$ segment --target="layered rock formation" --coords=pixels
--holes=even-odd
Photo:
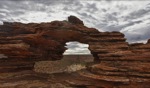
[[[89,28],[85,26],[81,20],[73,16],[69,16],[67,21],[55,21],[48,23],[43,23],[39,24],[35,23],[24,24],[15,22],[16,23],[10,23],[4,22],[4,25],[0,25],[0,72],[7,72],[23,70],[32,70],[34,67],[34,63],[38,61],[53,60],[57,60],[62,58],[62,55],[66,49],[64,46],[66,42],[73,41],[77,41],[82,43],[89,44],[89,49],[94,58],[95,64],[88,67],[87,72],[83,74],[82,71],[80,75],[88,78],[102,81],[106,82],[110,82],[114,83],[109,87],[116,86],[120,86],[124,85],[125,87],[133,85],[137,85],[137,87],[142,88],[146,88],[150,87],[149,82],[150,84],[150,62],[149,64],[150,58],[150,40],[145,44],[139,44],[141,43],[133,44],[128,44],[125,39],[123,34],[119,32],[100,32],[93,28]],[[105,85],[100,87],[108,88]]]
[[[130,44],[125,43],[125,41],[119,41],[121,42],[117,42],[113,43],[114,42],[108,43],[101,43],[97,45],[93,44],[93,46],[89,47],[97,51],[94,52],[98,52],[98,55],[100,59],[100,63],[90,66],[88,70],[91,72],[84,76],[86,76],[94,79],[98,79],[116,83],[118,84],[114,86],[118,86],[120,88],[146,88],[150,87],[150,48],[150,44],[148,43],[144,44],[140,43]]]
[[[67,21],[55,21],[48,23],[43,23],[39,24],[35,23],[24,24],[20,23],[10,23],[4,22],[4,25],[1,25],[0,28],[0,53],[1,57],[0,59],[1,65],[0,72],[6,71],[15,71],[29,69],[33,69],[34,64],[36,61],[51,60],[57,60],[62,58],[62,55],[66,49],[65,46],[64,48],[66,42],[73,41],[77,41],[88,44],[89,39],[85,39],[89,34],[94,33],[98,33],[98,31],[96,29],[92,28],[88,28],[84,26],[83,27],[82,21],[81,21],[77,18],[72,16],[70,17],[69,18],[69,22]],[[71,21],[74,20],[76,21]]]

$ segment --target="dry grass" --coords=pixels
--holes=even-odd
[[[75,55],[70,55],[68,56],[63,56],[65,57],[61,60],[55,61],[45,61],[37,62],[35,65],[35,69],[33,69],[37,72],[44,73],[53,73],[68,72],[72,72],[82,69],[84,69],[87,62],[92,62],[93,59],[92,56],[88,55],[79,55],[81,56]]]

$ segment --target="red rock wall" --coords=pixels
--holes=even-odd
[[[35,61],[52,60],[57,60],[62,58],[63,57],[62,55],[66,49],[65,46],[64,48],[66,42],[73,41],[78,41],[84,43],[88,43],[89,40],[88,39],[84,39],[91,33],[98,33],[98,31],[96,29],[92,28],[88,28],[84,26],[82,21],[81,21],[77,18],[73,16],[70,16],[68,21],[55,21],[48,23],[43,23],[39,24],[35,23],[24,24],[20,23],[12,23],[4,22],[4,25],[1,25],[0,28],[0,59],[1,65],[0,63],[1,69],[0,67],[0,72],[15,71],[31,69],[33,69]]]
[[[125,41],[124,35],[118,32],[104,32],[102,33],[90,34],[91,41],[89,44],[89,49],[90,49],[92,53],[98,60],[98,62],[88,68],[88,69],[90,72],[91,73],[83,74],[86,78],[87,77],[94,79],[97,79],[109,82],[113,82],[117,84],[117,85],[114,84],[113,86],[117,86],[120,88],[146,88],[150,87],[149,82],[150,84],[150,42],[149,44],[150,39],[146,44],[141,43],[129,44],[126,42]]]
[[[95,64],[88,67],[89,73],[83,74],[82,76],[103,81],[110,82],[121,83],[125,84],[125,88],[127,88],[126,85],[131,83],[136,85],[140,88],[148,88],[145,83],[150,83],[150,46],[150,40],[145,44],[140,43],[132,44],[128,44],[125,39],[123,34],[119,32],[100,32],[93,28],[89,28],[85,26],[81,20],[73,16],[69,16],[68,21],[55,21],[48,23],[43,23],[39,24],[35,23],[24,24],[20,23],[10,23],[4,22],[4,25],[0,25],[0,72],[7,72],[25,70],[32,70],[36,61],[53,60],[57,60],[62,58],[62,55],[66,49],[64,46],[66,42],[73,41],[77,41],[82,43],[89,44],[89,49],[94,58]],[[144,86],[146,87],[139,87]]]
[[[78,42],[89,44],[89,49],[93,55],[95,59],[95,61],[99,62],[100,64],[92,66],[90,69],[92,72],[101,75],[113,75],[118,76],[122,75],[124,77],[128,76],[132,76],[145,77],[150,69],[149,66],[149,60],[150,54],[149,56],[150,47],[149,40],[147,44],[133,44],[129,45],[124,37],[124,34],[117,32],[98,32],[96,29],[92,28],[88,28],[84,26],[83,22],[79,19],[73,16],[69,16],[68,21],[55,21],[48,23],[43,23],[39,24],[35,23],[24,24],[20,23],[9,23],[5,22],[3,23],[5,24],[0,26],[0,58],[1,65],[0,72],[11,71],[16,71],[20,70],[33,69],[34,64],[36,61],[51,60],[57,60],[62,58],[62,55],[66,49],[65,46],[64,48],[66,42],[73,41],[80,41]],[[95,70],[99,69],[99,71]]]

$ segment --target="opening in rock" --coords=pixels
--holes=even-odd
[[[64,51],[63,58],[61,60],[53,61],[41,61],[36,63],[35,65],[35,69],[33,69],[37,72],[48,73],[54,73],[69,72],[73,72],[83,69],[85,69],[87,64],[91,62],[93,62],[93,57],[90,52],[88,48],[88,44],[85,44],[77,42],[67,42],[65,47],[68,48],[65,52]]]
[[[64,55],[90,55],[91,54],[88,48],[90,46],[87,44],[85,44],[77,42],[67,42],[65,47],[68,48],[64,53]]]

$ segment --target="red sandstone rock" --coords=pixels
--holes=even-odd
[[[20,23],[9,23],[5,22],[4,25],[0,25],[0,72],[7,72],[23,70],[30,70],[34,68],[34,64],[36,61],[53,60],[57,60],[62,58],[62,55],[66,49],[64,46],[66,42],[73,41],[77,41],[83,43],[89,44],[89,49],[95,60],[95,61],[99,61],[96,65],[89,66],[88,71],[83,74],[79,74],[90,79],[108,82],[109,86],[109,82],[122,83],[121,86],[122,88],[126,83],[126,88],[134,84],[139,84],[139,81],[146,84],[150,86],[149,81],[145,80],[150,78],[150,51],[150,39],[147,44],[138,43],[134,44],[128,44],[125,39],[123,34],[119,32],[99,32],[97,29],[85,27],[82,21],[76,17],[70,16],[67,21],[55,21],[48,23],[43,23],[39,24],[35,23],[24,24]],[[110,85],[110,88],[117,87],[114,85]],[[108,87],[103,87],[106,88]]]
[[[74,16],[69,16],[68,19],[69,22],[75,24],[85,25],[83,23],[83,21],[82,21],[78,18]]]
[[[147,43],[150,43],[150,39],[149,39]]]

